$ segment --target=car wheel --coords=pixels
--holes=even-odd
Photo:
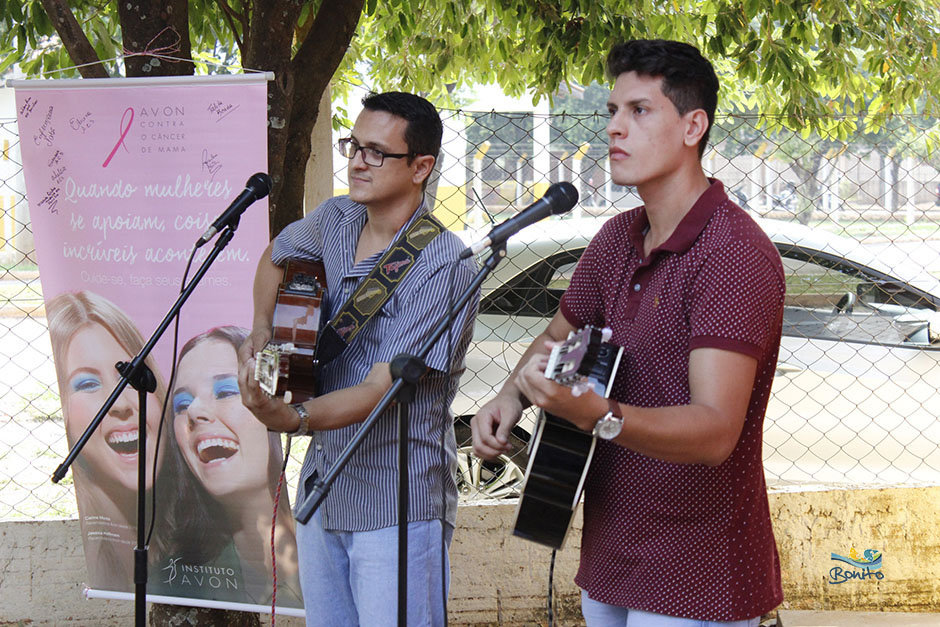
[[[481,499],[499,499],[519,496],[524,479],[524,470],[506,455],[501,455],[496,460],[490,461],[479,458],[473,454],[471,446],[464,446],[457,449],[457,486],[460,497],[466,500]]]
[[[527,434],[522,430],[509,436],[515,450],[511,455],[501,455],[495,460],[484,460],[473,454],[469,418],[459,417],[455,423],[457,445],[457,487],[460,498],[464,500],[509,498],[519,496],[524,480],[525,468],[527,464]]]

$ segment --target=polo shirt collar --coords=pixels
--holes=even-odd
[[[697,200],[689,211],[683,218],[669,238],[652,252],[665,251],[676,253],[682,253],[688,250],[696,240],[717,209],[728,198],[722,182],[716,179],[708,178],[710,185]],[[631,241],[638,253],[642,253],[644,236],[649,228],[649,219],[644,207],[629,228],[629,236]]]

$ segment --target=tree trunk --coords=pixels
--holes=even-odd
[[[797,176],[798,182],[794,190],[796,197],[794,201],[794,210],[798,221],[805,225],[809,224],[815,211],[815,204],[821,197],[821,191],[822,187],[818,178],[823,157],[822,151],[817,150],[801,158],[794,159],[791,165],[791,170]]]
[[[149,617],[151,627],[260,627],[260,616],[257,614],[218,609],[185,607],[169,605],[152,604]]]
[[[133,2],[119,1],[117,6],[122,29],[122,40],[125,51],[124,59],[127,77],[160,76],[194,75],[188,20],[188,6],[186,0],[134,0]],[[141,54],[147,52],[186,60],[178,61]]]
[[[178,76],[194,74],[188,24],[188,8],[186,0],[134,0],[134,2],[118,2],[118,8],[122,29],[123,46],[130,53],[154,52],[163,56],[187,59],[191,61],[174,61],[144,54],[132,55],[126,53],[125,62],[127,76]],[[259,614],[207,608],[152,604],[150,612],[150,624],[154,627],[256,627],[260,626]]]
[[[276,235],[284,226],[303,216],[304,177],[311,150],[311,132],[317,120],[319,102],[347,50],[362,11],[364,0],[351,0],[323,3],[293,59],[289,56],[295,32],[283,25],[297,23],[300,5],[289,0],[278,0],[267,3],[258,3],[245,41],[243,64],[247,67],[273,71],[276,79],[269,86],[268,166],[274,185],[269,201],[271,235]]]
[[[889,161],[889,167],[891,187],[889,191],[892,198],[891,206],[892,210],[892,217],[896,216],[899,210],[906,202],[906,198],[902,203],[902,196],[900,190],[900,158],[895,158],[892,154],[888,156]]]

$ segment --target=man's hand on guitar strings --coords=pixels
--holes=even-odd
[[[584,431],[591,431],[596,423],[608,410],[607,401],[591,389],[579,395],[575,395],[570,387],[555,382],[544,375],[549,356],[540,354],[535,356],[517,373],[516,386],[533,404],[550,413],[569,421]]]
[[[271,328],[261,329],[253,330],[237,351],[239,363],[240,367],[250,359],[254,359],[257,353],[263,349],[271,338]]]
[[[239,351],[239,366],[238,381],[243,405],[250,410],[255,417],[270,430],[281,432],[291,432],[297,429],[299,425],[299,417],[295,410],[278,398],[273,398],[263,391],[255,379],[255,361],[254,354],[242,361],[242,350],[250,349],[249,343],[252,338],[248,339]]]
[[[521,416],[523,408],[521,401],[508,395],[498,395],[493,399],[485,404],[471,420],[471,429],[474,454],[482,459],[493,460],[503,454],[509,454],[513,452],[513,448],[509,441],[509,434]]]

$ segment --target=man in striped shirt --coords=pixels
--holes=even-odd
[[[325,265],[327,286],[322,318],[330,319],[387,250],[428,209],[423,194],[440,150],[443,124],[431,103],[411,94],[396,92],[367,96],[350,136],[339,143],[340,152],[348,159],[349,195],[331,198],[278,235],[261,258],[254,283],[255,312],[252,335],[240,351],[242,400],[269,429],[310,437],[296,502],[302,504],[317,478],[325,475],[391,384],[389,362],[400,353],[415,353],[430,329],[475,276],[474,262],[457,261],[464,245],[446,229],[426,246],[384,306],[371,318],[343,352],[320,371],[318,396],[296,407],[265,396],[253,380],[254,355],[270,337],[275,298],[284,263],[290,258],[321,259]],[[308,523],[299,525],[297,534],[301,579],[308,625],[340,626],[395,625],[397,610],[397,416],[394,408],[379,418]],[[408,625],[443,625],[448,573],[447,549],[454,529],[456,509],[455,461],[456,447],[450,406],[459,381],[477,307],[473,298],[427,358],[428,367],[409,410]]]

